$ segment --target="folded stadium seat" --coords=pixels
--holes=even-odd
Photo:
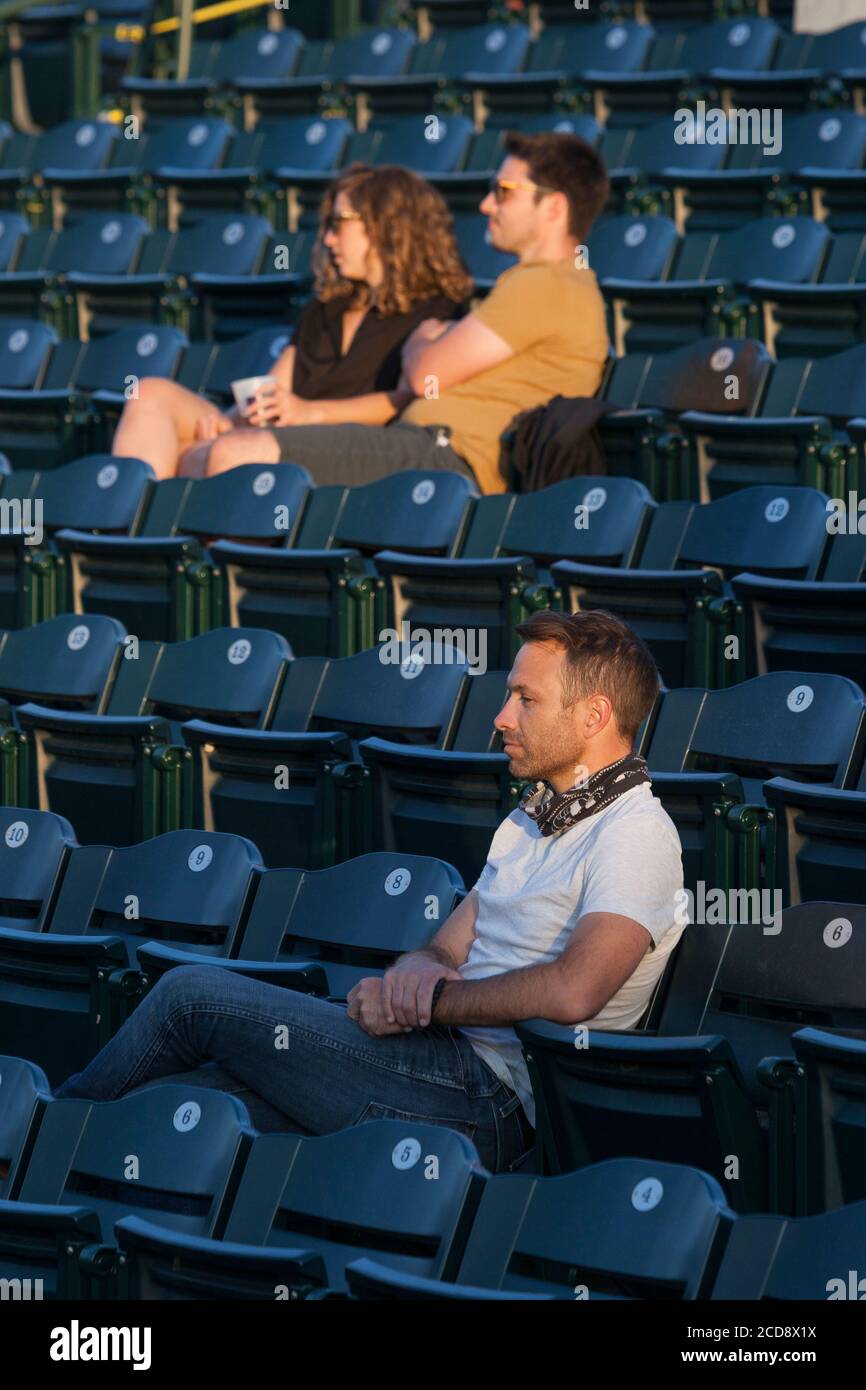
[[[3,806],[0,813],[0,929],[42,931],[51,915],[59,885],[68,865],[70,853],[77,842],[72,826],[64,818],[50,813]]]
[[[475,91],[497,75],[509,75],[522,71],[531,47],[529,27],[519,22],[494,22],[461,28],[454,27],[435,32],[428,40],[412,47],[408,68],[401,68],[398,74],[388,74],[378,65],[362,75],[347,77],[346,85],[358,104],[359,124],[365,126],[370,110],[375,117],[394,112],[430,112],[436,100],[448,92]],[[481,125],[479,104],[476,99],[476,125]]]
[[[142,981],[135,949],[146,942],[169,942],[175,946],[173,964],[188,958],[202,960],[233,953],[261,874],[261,860],[255,845],[241,837],[210,834],[200,830],[180,830],[119,850],[93,844],[69,850],[50,920],[42,930],[26,922],[0,930],[0,1047],[15,1046],[45,1069],[53,1084],[85,1065],[113,1035],[140,998]],[[298,990],[325,983],[320,971],[296,972],[290,981]],[[279,966],[271,972],[279,980]]]
[[[783,33],[769,71],[738,78],[738,89],[741,99],[748,104],[784,106],[786,110],[807,109],[821,104],[849,102],[859,111],[863,110],[863,90],[866,85],[866,64],[863,60],[864,27],[863,20],[821,33]]]
[[[776,885],[782,892],[784,901],[794,903],[818,896],[832,896],[855,902],[866,902],[866,877],[863,870],[866,847],[866,767],[865,763],[853,789],[809,785],[789,777],[774,777],[764,785],[764,799],[776,822]]]
[[[332,40],[307,42],[301,53],[298,67],[290,78],[259,77],[235,78],[232,88],[242,97],[247,115],[254,113],[257,120],[275,115],[311,114],[340,98],[345,88],[360,83],[362,87],[368,75],[381,79],[399,78],[406,70],[416,45],[415,37],[409,29],[381,28],[363,30],[353,36]],[[360,102],[357,106],[360,129],[366,124],[366,108]]]
[[[287,28],[277,31],[265,29],[242,31],[222,40],[194,40],[191,45],[189,75],[184,80],[134,76],[123,77],[119,89],[129,101],[134,112],[157,116],[193,116],[225,104],[231,88],[248,77],[278,80],[291,77],[296,70],[304,44],[304,37],[298,29]]]
[[[607,117],[605,97],[608,78],[639,73],[647,66],[656,38],[654,30],[647,24],[629,21],[622,23],[576,23],[573,15],[567,23],[546,25],[535,42],[529,45],[525,66],[479,73],[474,70],[461,75],[460,87],[474,91],[476,110],[497,110],[504,105],[524,111],[548,110],[552,104],[566,110],[594,102],[594,114],[599,121]]]
[[[44,368],[32,382],[2,375],[4,356],[0,347],[0,440],[12,456],[17,468],[51,469],[88,452],[110,448],[114,429],[127,399],[143,375],[177,378],[181,362],[186,366],[196,356],[181,329],[156,325],[125,329],[85,343],[74,340],[56,341]],[[199,380],[188,371],[188,382],[194,390]],[[16,330],[34,334],[34,325],[27,324]],[[39,336],[45,331],[38,325]]]
[[[830,788],[854,788],[862,764],[866,700],[860,687],[842,677],[809,673],[770,673],[720,691],[675,690],[664,693],[646,753],[656,793],[676,825],[682,842],[685,885],[693,891],[699,880],[725,888],[773,887],[777,878],[773,860],[777,841],[775,816],[764,800],[763,782],[779,775]]]
[[[434,640],[425,651],[391,642],[344,659],[299,658],[291,663],[274,711],[254,729],[229,728],[222,722],[195,718],[182,726],[183,743],[194,754],[193,809],[184,823],[253,835],[268,865],[317,869],[381,846],[372,844],[369,774],[358,759],[358,741],[378,733],[402,743],[434,748],[449,746],[470,681],[466,657],[461,648]]]
[[[625,1152],[647,1158],[700,1164],[723,1184],[733,1207],[741,1211],[795,1210],[794,1105],[800,1087],[794,1063],[795,1031],[810,1020],[838,1027],[864,1027],[866,1015],[856,962],[842,951],[827,950],[829,936],[844,916],[866,928],[866,909],[835,903],[803,904],[776,916],[768,901],[733,899],[717,913],[714,902],[682,904],[683,914],[699,920],[685,930],[654,1031],[588,1031],[582,1045],[572,1029],[537,1019],[517,1026],[532,1080],[542,1171],[561,1172]]]
[[[242,213],[256,212],[270,219],[274,226],[295,228],[299,217],[301,191],[324,189],[344,164],[350,163],[353,141],[363,141],[346,117],[314,114],[289,116],[260,121],[252,131],[236,132],[219,167],[206,169],[169,165],[153,173],[154,181],[178,207],[181,222],[215,210]]]
[[[751,483],[800,484],[817,487],[836,499],[846,496],[855,462],[854,451],[843,429],[848,419],[866,413],[866,347],[862,344],[842,352],[811,359],[791,358],[776,363],[759,403],[748,418],[733,419],[710,411],[687,409],[676,422],[686,445],[680,461],[688,479],[686,493],[705,501]]]
[[[30,232],[15,269],[0,274],[0,314],[17,318],[38,317],[54,324],[63,337],[75,334],[80,325],[75,299],[67,287],[67,272],[125,277],[137,268],[149,229],[148,223],[138,215],[95,213],[74,218],[55,231],[47,227]]]
[[[586,248],[587,262],[596,275],[607,304],[610,335],[618,356],[634,350],[661,351],[690,339],[675,327],[671,334],[666,324],[657,322],[660,316],[650,315],[650,323],[642,325],[640,312],[632,317],[629,296],[636,282],[666,282],[681,250],[680,238],[673,221],[666,217],[622,215],[602,218],[593,226]],[[704,316],[707,331],[711,333],[718,324],[707,312]]]
[[[478,496],[471,483],[460,474],[408,470],[358,487],[319,486],[311,495],[292,549],[270,549],[219,540],[210,551],[225,578],[225,611],[231,624],[263,626],[286,635],[298,655],[346,656],[385,640],[379,630],[389,619],[381,603],[375,604],[377,579],[371,556],[393,544],[416,556],[449,557],[460,550]]]
[[[862,1020],[856,1015],[840,1024],[828,1019],[829,1026],[807,1027],[792,1037],[796,1062],[787,1063],[787,1072],[795,1075],[797,1142],[795,1151],[797,1215],[806,1215],[843,1207],[863,1200],[865,1191],[863,1156],[866,1139],[864,1132],[863,1079],[866,1074],[866,1043]],[[827,924],[826,945],[837,948],[839,955],[847,956],[858,927],[862,928],[862,915],[841,904],[835,920]],[[849,1029],[857,1029],[855,1036],[845,1036]]]
[[[866,1204],[859,1202],[813,1216],[788,1219],[779,1216],[759,1215],[740,1217],[733,1226],[710,1298],[723,1301],[765,1300],[778,1304],[784,1301],[812,1302],[863,1298],[862,1257]]]
[[[317,1137],[277,1134],[258,1135],[254,1142],[227,1221],[218,1239],[204,1239],[197,1233],[136,1216],[124,1216],[115,1226],[115,1237],[126,1260],[129,1297],[136,1299],[226,1297],[268,1300],[297,1299],[326,1288],[345,1293],[345,1267],[363,1252],[397,1271],[439,1279],[453,1279],[486,1177],[470,1137],[476,1127],[455,1120],[451,1128],[429,1125],[421,1118],[371,1101],[355,1127]]]
[[[125,123],[111,145],[109,159],[94,167],[65,163],[42,168],[42,183],[52,202],[62,204],[68,215],[75,211],[88,210],[141,213],[155,226],[158,216],[164,221],[168,216],[165,197],[159,198],[161,190],[154,186],[153,175],[165,166],[185,169],[212,169],[220,166],[229,148],[234,131],[232,126],[220,117],[205,115],[191,118],[175,117],[148,120],[137,126]]]
[[[58,600],[78,611],[108,613],[119,619],[143,641],[182,641],[223,625],[229,609],[220,562],[211,557],[207,542],[228,533],[259,553],[292,542],[311,493],[312,481],[306,470],[292,464],[244,464],[204,480],[166,479],[150,491],[147,510],[137,513],[138,524],[127,535],[92,534],[96,526],[65,528],[56,533],[55,546],[62,557],[63,577]],[[233,625],[246,626],[234,612]]]
[[[40,205],[43,199],[42,174],[43,170],[68,169],[83,172],[107,168],[118,137],[118,127],[107,121],[86,118],[65,121],[37,134],[14,132],[3,146],[0,164],[0,206],[11,208],[24,201]]]
[[[47,1104],[51,1099],[49,1083],[41,1069],[32,1063],[13,1056],[0,1056],[0,1084],[3,1088],[4,1101],[0,1111],[0,1199],[6,1199],[23,1174],[25,1157],[31,1147]],[[3,1259],[4,1276],[8,1274],[6,1266],[11,1252],[0,1243],[0,1255]]]
[[[726,109],[739,103],[740,78],[768,70],[783,32],[771,19],[750,15],[657,34],[645,71],[605,72],[597,82],[595,74],[583,75],[593,79],[596,114],[604,114],[609,126],[645,123],[693,103],[697,94],[707,98],[712,105]]]
[[[665,353],[632,353],[615,361],[601,393],[614,410],[597,422],[610,474],[627,475],[643,481],[657,501],[703,496],[694,491],[682,435],[671,429],[685,411],[713,411],[713,419],[730,416],[754,416],[773,360],[765,347],[755,340],[708,338]],[[748,477],[742,483],[767,479]]]
[[[612,312],[614,341],[619,355],[635,350],[662,351],[717,332],[732,337],[759,336],[758,307],[772,291],[766,278],[770,273],[780,286],[809,284],[817,280],[833,243],[826,226],[803,216],[785,220],[770,216],[726,232],[687,232],[667,276],[640,273],[623,278],[615,272],[602,286]],[[631,219],[645,234],[652,219]],[[642,251],[645,241],[635,229],[629,234]],[[674,225],[670,222],[671,251],[677,243]],[[752,285],[766,285],[760,296],[752,296]],[[645,269],[637,256],[635,270]]]
[[[267,220],[254,215],[209,214],[175,232],[155,231],[145,242],[134,273],[116,274],[74,270],[65,279],[69,291],[88,315],[90,337],[134,324],[160,321],[190,330],[221,315],[223,308],[230,318],[240,291],[248,314],[251,302],[269,314],[279,313],[278,290],[290,288],[285,276],[266,274],[269,267],[266,257],[274,232]],[[248,331],[249,324],[244,320],[236,331]]]
[[[663,211],[675,218],[679,231],[684,230],[685,212],[683,203],[676,198],[676,189],[670,192],[661,178],[661,172],[673,167],[685,175],[697,171],[722,169],[728,153],[727,147],[693,140],[681,144],[677,139],[677,126],[669,114],[648,124],[606,129],[600,150],[607,166],[611,185],[611,202],[616,210],[638,212]]]
[[[523,133],[551,132],[576,134],[594,147],[599,147],[602,131],[598,123],[591,115],[566,112],[527,113],[509,108],[489,112],[483,129],[473,135],[464,164],[457,172],[431,172],[428,177],[444,196],[455,213],[471,211],[477,215],[479,204],[487,194],[490,182],[506,154],[504,143],[507,131],[518,129]]]
[[[14,1250],[11,1260],[4,1259],[4,1273],[17,1278],[42,1278],[44,1298],[103,1299],[126,1295],[123,1265],[119,1266],[112,1231],[117,1220],[135,1209],[146,1209],[167,1238],[211,1236],[223,1224],[232,1192],[254,1138],[245,1107],[232,1096],[209,1088],[168,1084],[105,1103],[59,1099],[46,1105],[33,1148],[11,1199],[0,1202],[0,1250]]]
[[[185,642],[162,644],[126,636],[109,696],[94,715],[35,703],[24,704],[15,714],[27,741],[20,756],[31,764],[22,768],[22,785],[28,804],[69,815],[81,843],[131,844],[161,831],[202,824],[202,789],[198,772],[180,734],[181,723],[198,714],[219,721],[227,735],[266,724],[292,652],[282,637],[262,630],[220,628]],[[46,644],[47,623],[9,635],[0,654],[0,685],[2,689],[3,659],[12,643]],[[51,623],[76,625],[79,632],[100,623],[124,633],[123,625],[110,618],[69,616],[54,619]],[[78,794],[82,784],[89,786],[86,803]]]
[[[707,1298],[717,1266],[736,1220],[717,1181],[707,1173],[677,1164],[618,1157],[556,1178],[501,1174],[487,1180],[455,1283],[451,1285],[398,1272],[368,1258],[350,1263],[345,1273],[351,1294],[359,1298],[438,1299],[480,1299],[542,1292],[559,1299],[692,1299]]]
[[[357,982],[372,975],[382,975],[400,954],[425,947],[463,895],[465,886],[454,868],[440,860],[423,856],[370,853],[322,870],[270,869],[263,875],[235,958],[220,959],[227,969],[271,982],[312,991],[342,1001]],[[167,969],[192,959],[184,947],[153,940],[138,948],[138,960],[144,975],[143,988],[155,982]]]
[[[51,543],[51,538],[60,528],[73,524],[88,531],[111,532],[135,531],[147,509],[155,478],[152,468],[140,460],[98,455],[52,470],[42,472],[19,469],[0,481],[0,508],[4,513],[4,525],[16,525],[15,507],[18,503],[21,528],[39,526],[42,534],[26,536],[23,529],[11,534],[0,532],[0,626],[7,628],[25,626],[73,609],[66,568]]]
[[[19,706],[35,698],[43,702],[48,709],[98,711],[103,708],[121,657],[120,648],[126,630],[111,617],[95,616],[84,623],[73,615],[56,617],[45,623],[0,635],[0,727],[4,754],[0,763],[0,805],[27,805],[28,790],[36,770],[16,720]]]
[[[809,578],[756,573],[752,568],[733,577],[730,587],[737,606],[736,619],[746,638],[746,673],[759,675],[769,670],[793,669],[822,671],[844,675],[866,687],[866,534],[832,534],[818,573]]]
[[[627,566],[634,561],[655,506],[645,486],[629,478],[593,477],[588,475],[564,481],[530,494],[493,494],[477,501],[458,559],[412,555],[400,550],[385,549],[374,556],[377,579],[377,628],[396,627],[407,620],[414,628],[438,625],[474,633],[488,666],[508,668],[520,643],[514,628],[534,611],[556,603],[549,571],[552,561],[564,556],[592,564]]]
[[[807,190],[817,187],[821,170],[833,172],[862,170],[866,143],[866,117],[852,112],[820,110],[785,119],[784,141],[779,135],[779,150],[773,154],[758,140],[726,145],[705,143],[708,137],[715,138],[715,129],[705,122],[686,132],[692,140],[678,145],[676,132],[668,137],[664,163],[652,162],[650,185],[659,184],[673,200],[679,228],[724,230],[771,211],[796,213],[804,202],[812,203]],[[696,151],[729,154],[726,164],[696,161]],[[808,181],[801,178],[800,170],[809,169]]]
[[[551,577],[567,613],[599,608],[619,614],[650,647],[665,683],[672,689],[689,685],[724,686],[769,669],[765,664],[757,671],[755,655],[756,611],[744,618],[734,577],[749,569],[758,587],[767,575],[769,586],[819,589],[815,582],[827,544],[827,500],[825,495],[809,488],[781,488],[766,485],[744,488],[703,506],[674,501],[658,506],[632,566],[607,567],[565,560],[551,566]],[[814,669],[808,661],[801,667],[784,648],[771,670]],[[851,670],[841,673],[831,659],[821,669],[855,677]]]
[[[232,382],[246,377],[267,374],[271,371],[273,364],[291,341],[291,333],[286,324],[276,328],[258,329],[241,337],[216,344],[212,343],[194,343],[183,355],[176,375],[179,383],[225,408],[234,404]]]

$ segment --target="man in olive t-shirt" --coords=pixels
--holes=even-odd
[[[503,492],[508,485],[500,470],[500,437],[521,414],[558,396],[593,396],[600,384],[608,350],[604,305],[593,271],[586,264],[586,243],[592,224],[607,200],[609,185],[604,164],[591,145],[574,135],[561,133],[521,134],[513,131],[505,137],[506,157],[480,209],[488,218],[490,244],[517,256],[518,263],[501,274],[489,297],[457,323],[424,320],[403,346],[404,388],[414,396],[398,421],[385,426],[317,425],[230,432],[212,445],[208,471],[213,474],[242,462],[291,461],[305,466],[318,484],[358,485],[406,469],[445,469],[464,473],[485,493]]]

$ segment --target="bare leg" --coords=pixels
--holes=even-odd
[[[218,407],[176,383],[162,378],[144,378],[140,381],[138,398],[127,401],[114,436],[112,451],[115,456],[138,457],[151,464],[160,479],[175,477],[181,451],[195,441],[196,424],[201,418],[211,415],[216,418],[221,414]]]
[[[281,453],[279,443],[272,433],[266,429],[253,428],[232,430],[218,437],[210,447],[208,462],[208,476],[214,476],[240,464],[251,463],[279,463]]]

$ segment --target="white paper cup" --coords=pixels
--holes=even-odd
[[[232,390],[235,402],[241,414],[246,417],[254,404],[257,392],[264,386],[276,384],[275,379],[272,375],[261,375],[237,380],[232,383]]]

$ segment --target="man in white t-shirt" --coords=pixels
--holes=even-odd
[[[182,965],[166,972],[111,1041],[83,1070],[66,1081],[55,1095],[106,1101],[162,1081],[226,1090],[242,1099],[256,1128],[321,1134],[374,1119],[447,1126],[471,1139],[488,1170],[514,1169],[533,1142],[534,1102],[514,1023],[536,1017],[567,1025],[625,1029],[638,1023],[682,929],[674,918],[682,881],[681,849],[675,828],[651,792],[645,762],[631,754],[636,735],[658,693],[658,674],[650,653],[625,624],[608,613],[537,614],[518,629],[524,640],[509,677],[507,699],[497,718],[513,775],[537,784],[496,831],[482,876],[424,949],[404,955],[382,976],[365,977],[350,991],[346,1005],[266,983],[214,965]]]

